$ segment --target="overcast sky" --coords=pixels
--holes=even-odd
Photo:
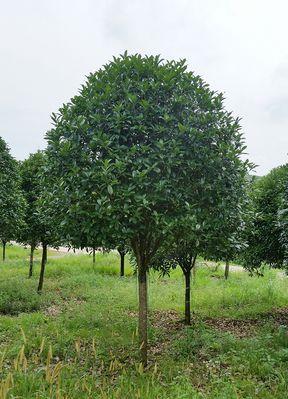
[[[172,59],[186,58],[190,69],[201,75],[215,90],[224,92],[226,99],[226,107],[242,118],[242,124],[250,160],[259,165],[255,173],[262,175],[274,167],[287,162],[288,144],[288,2],[283,0],[87,0],[0,0],[0,134],[10,145],[12,154],[18,159],[24,159],[31,152],[45,148],[44,134],[50,127],[50,115],[77,93],[87,74],[96,70],[113,57],[127,50],[131,53],[161,54],[163,58]]]

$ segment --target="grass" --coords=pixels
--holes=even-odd
[[[214,271],[203,262],[198,263],[197,276],[192,288],[193,325],[185,328],[180,321],[183,317],[184,295],[184,284],[180,269],[176,269],[170,277],[159,278],[158,274],[151,272],[149,278],[149,304],[151,321],[149,331],[151,347],[149,368],[145,373],[139,364],[137,345],[137,281],[128,261],[126,267],[126,278],[119,278],[119,257],[114,253],[96,255],[96,264],[93,268],[91,255],[66,255],[61,258],[54,258],[51,251],[46,271],[43,295],[36,294],[39,271],[39,253],[36,257],[34,277],[27,279],[29,250],[13,246],[7,248],[7,260],[5,264],[1,263],[0,286],[0,398],[41,398],[70,399],[95,398],[194,399],[287,398],[288,380],[288,334],[286,312],[288,301],[287,279],[281,278],[277,270],[267,270],[264,277],[249,277],[245,272],[231,272],[228,281],[223,280],[223,270]]]

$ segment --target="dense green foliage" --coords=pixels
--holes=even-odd
[[[55,127],[47,134],[49,163],[61,189],[57,196],[60,200],[59,209],[69,210],[63,225],[67,225],[71,236],[76,235],[81,244],[80,233],[84,236],[96,233],[105,240],[111,240],[115,234],[130,238],[134,248],[139,237],[151,240],[155,246],[178,213],[182,216],[187,207],[193,207],[194,224],[202,223],[208,216],[197,219],[198,214],[209,213],[215,203],[221,202],[225,210],[224,198],[229,188],[232,197],[234,184],[245,167],[238,157],[244,149],[238,121],[223,109],[223,96],[211,91],[201,78],[188,71],[184,62],[162,62],[158,57],[122,56],[90,76],[80,92],[54,116]],[[239,193],[235,190],[235,198]]]
[[[124,241],[130,244],[137,261],[139,282],[140,314],[139,322],[140,342],[146,341],[144,335],[147,313],[146,275],[152,258],[168,235],[173,235],[174,228],[188,219],[193,231],[193,238],[205,231],[208,241],[212,223],[219,233],[222,229],[222,219],[227,220],[229,210],[234,212],[242,192],[242,183],[249,164],[240,159],[244,146],[238,119],[234,119],[223,107],[223,95],[212,91],[202,79],[187,70],[185,61],[175,62],[165,62],[158,57],[129,56],[125,54],[89,76],[81,91],[53,117],[55,127],[47,134],[49,175],[55,184],[54,193],[54,207],[63,213],[62,228],[66,230],[68,239],[82,246],[97,237],[104,246]]]
[[[41,180],[45,163],[44,154],[39,151],[34,154],[30,154],[29,158],[20,163],[21,185],[22,191],[26,200],[27,205],[25,215],[25,228],[20,231],[16,241],[30,245],[30,258],[29,277],[31,277],[33,273],[34,250],[41,243],[43,243],[44,232],[42,223],[40,221],[41,210],[39,207],[39,201],[41,194]],[[47,256],[44,253],[43,256]]]
[[[17,238],[17,236],[24,227],[24,223],[25,201],[20,188],[20,179],[18,165],[16,161],[10,154],[9,149],[3,139],[0,136],[0,239],[3,245],[3,260],[5,257],[5,247],[7,242]]]
[[[28,159],[22,162],[20,167],[21,177],[21,182],[23,193],[26,199],[27,205],[25,216],[26,227],[20,231],[18,235],[18,241],[30,245],[31,249],[30,256],[29,278],[33,273],[33,257],[34,251],[38,244],[41,244],[43,249],[42,256],[42,263],[38,291],[40,292],[43,286],[45,266],[47,259],[47,249],[48,245],[55,246],[60,243],[59,226],[59,219],[54,211],[51,199],[51,194],[46,186],[47,179],[46,170],[46,160],[43,152],[39,151],[34,154],[31,154]]]
[[[244,253],[244,265],[251,270],[258,269],[264,262],[274,267],[281,267],[284,261],[285,251],[282,238],[284,233],[283,230],[284,224],[279,224],[279,213],[283,206],[283,198],[288,179],[288,166],[287,164],[274,169],[268,174],[260,179],[256,180],[250,191],[251,216],[246,233],[247,242],[248,246]]]
[[[282,199],[278,213],[278,220],[280,231],[281,231],[280,236],[280,241],[283,247],[284,255],[283,254],[285,268],[288,269],[288,177],[286,181],[286,185],[285,189],[283,193]]]
[[[77,399],[98,398],[191,399],[242,399],[250,398],[282,399],[286,396],[288,380],[287,365],[287,328],[283,326],[286,313],[276,309],[287,305],[287,280],[280,277],[276,270],[268,270],[263,278],[251,277],[246,273],[232,271],[228,281],[223,281],[221,269],[216,275],[212,268],[199,261],[197,280],[193,286],[192,305],[195,312],[195,321],[192,327],[184,327],[179,321],[183,312],[182,285],[182,272],[178,269],[173,270],[170,277],[159,278],[158,274],[151,271],[150,288],[151,324],[149,328],[151,359],[152,364],[144,374],[138,362],[136,337],[137,313],[135,278],[128,263],[127,270],[129,277],[118,279],[119,257],[116,253],[96,254],[97,269],[95,273],[88,255],[66,255],[55,260],[50,252],[46,281],[46,289],[40,297],[30,294],[37,285],[39,261],[36,255],[34,277],[22,284],[26,274],[25,256],[29,254],[27,250],[15,247],[9,250],[12,260],[2,267],[0,277],[0,293],[5,292],[6,303],[13,306],[13,315],[1,315],[0,332],[1,336],[0,353],[2,368],[0,391],[2,395],[5,386],[10,388],[6,398],[18,397],[22,399],[41,398]],[[19,296],[22,304],[19,310],[23,312],[16,317]],[[1,313],[4,300],[0,294]],[[19,289],[15,293],[14,284]]]
[[[22,229],[19,236],[19,241],[26,244],[36,247],[42,240],[43,233],[41,227],[37,205],[41,194],[41,177],[43,168],[45,164],[44,154],[39,151],[34,154],[32,154],[24,161],[20,163],[21,185],[27,204],[25,219],[26,224],[25,229]]]

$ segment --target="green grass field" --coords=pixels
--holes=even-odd
[[[197,276],[192,288],[193,325],[185,328],[182,322],[184,306],[184,284],[180,269],[173,271],[171,277],[160,278],[158,274],[151,272],[149,278],[150,342],[148,371],[144,372],[139,363],[137,345],[137,281],[127,259],[126,278],[118,278],[119,258],[115,253],[96,255],[96,264],[93,268],[91,255],[65,255],[59,259],[50,250],[42,296],[36,293],[39,272],[40,252],[36,256],[34,275],[33,279],[27,279],[29,249],[8,246],[7,251],[7,260],[5,264],[1,263],[0,284],[0,398],[53,398],[57,399],[106,398],[212,399],[267,398],[288,398],[288,280],[277,271],[267,270],[264,277],[250,277],[243,271],[231,272],[228,281],[223,280],[223,270],[216,271],[202,262],[198,262]]]

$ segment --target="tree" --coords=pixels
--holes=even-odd
[[[30,245],[30,258],[29,277],[31,277],[33,273],[33,257],[35,248],[39,245],[43,231],[39,219],[38,205],[37,200],[38,202],[41,192],[41,175],[45,162],[44,156],[43,152],[39,151],[34,154],[31,154],[27,159],[20,163],[21,185],[26,200],[27,206],[25,214],[25,221],[26,225],[24,229],[21,230],[18,240],[26,245]]]
[[[47,261],[48,245],[56,248],[63,243],[62,235],[60,229],[60,220],[59,215],[53,207],[53,193],[50,189],[49,184],[49,176],[47,172],[47,159],[44,155],[44,163],[38,175],[40,186],[40,194],[36,202],[36,217],[39,223],[38,230],[39,228],[39,235],[42,246],[42,255],[40,273],[37,291],[40,295],[43,289],[44,277]]]
[[[202,254],[205,259],[213,260],[217,262],[221,261],[225,261],[224,277],[227,281],[229,274],[230,266],[230,262],[238,259],[239,255],[245,247],[245,234],[244,234],[247,221],[247,216],[249,209],[249,202],[247,196],[247,190],[250,179],[248,175],[243,174],[239,174],[238,179],[235,183],[233,190],[235,195],[228,195],[226,198],[225,212],[220,207],[220,212],[219,214],[215,208],[213,218],[210,219],[211,226],[210,231],[210,239],[204,241],[203,253]],[[250,168],[252,168],[253,164],[250,164]]]
[[[49,191],[47,172],[47,166],[46,157],[44,152],[38,151],[37,153],[31,154],[27,160],[23,161],[21,165],[22,187],[28,204],[24,217],[26,222],[25,227],[21,232],[18,232],[18,240],[26,244],[31,245],[29,277],[31,277],[33,272],[33,253],[36,246],[41,242],[42,248],[42,255],[40,273],[37,292],[41,293],[43,288],[45,268],[47,261],[47,257],[48,245],[56,247],[61,244],[61,237],[59,229],[59,225],[60,221],[52,206],[53,193]]]
[[[211,213],[207,216],[205,206],[200,213],[199,211],[196,219],[193,208],[189,216],[182,219],[178,218],[177,223],[171,231],[170,237],[167,237],[165,243],[154,257],[152,263],[153,267],[158,270],[163,274],[169,274],[171,268],[175,268],[178,264],[182,270],[185,280],[185,325],[191,325],[191,271],[195,280],[194,273],[197,255],[201,255],[206,259],[212,259],[218,261],[222,259],[226,260],[225,271],[225,278],[228,279],[229,267],[229,260],[233,259],[242,245],[242,241],[241,233],[243,229],[242,216],[245,209],[245,167],[238,171],[238,175],[233,184],[227,188],[226,194],[219,203],[215,202]]]
[[[3,251],[3,256],[2,254],[3,261],[5,261],[6,251],[6,243],[16,238],[19,233],[24,226],[24,221],[23,219],[26,205],[20,186],[20,180],[18,164],[16,160],[11,155],[8,147],[4,140],[0,136],[0,216],[0,240],[2,241]]]
[[[196,226],[193,217],[189,218],[188,217],[183,220],[178,220],[176,225],[171,235],[166,238],[165,242],[152,260],[151,265],[154,269],[159,270],[162,275],[170,274],[170,270],[175,268],[179,265],[183,273],[185,280],[185,318],[184,320],[186,325],[191,325],[191,310],[190,306],[191,298],[191,272],[195,267],[196,259],[200,249],[199,246],[199,236],[197,233],[199,232],[200,224]]]
[[[47,133],[48,147],[47,151],[50,168],[49,176],[56,182],[54,196],[60,205],[58,209],[64,209],[62,226],[66,225],[67,230],[75,239],[75,230],[70,219],[79,220],[78,235],[96,234],[105,242],[128,241],[137,261],[139,296],[139,339],[142,365],[147,365],[147,273],[152,259],[175,223],[192,209],[195,220],[204,208],[208,218],[215,202],[221,202],[226,193],[226,187],[232,185],[235,177],[244,164],[239,158],[243,151],[243,141],[238,120],[224,110],[222,94],[211,91],[208,85],[198,76],[188,71],[184,60],[165,62],[158,57],[124,54],[89,76],[80,93],[53,115],[54,128]]]
[[[272,267],[282,267],[284,261],[285,249],[281,239],[282,229],[279,223],[279,210],[281,209],[283,197],[288,178],[288,164],[275,168],[265,176],[255,181],[250,190],[250,220],[247,225],[246,234],[247,247],[242,255],[244,266],[249,270],[259,272],[260,268],[263,263],[269,264]]]
[[[286,273],[288,270],[288,180],[287,178],[285,185],[285,190],[284,190],[281,202],[280,208],[278,212],[278,221],[281,232],[280,235],[280,241],[282,245],[284,251],[283,264],[286,269]]]

